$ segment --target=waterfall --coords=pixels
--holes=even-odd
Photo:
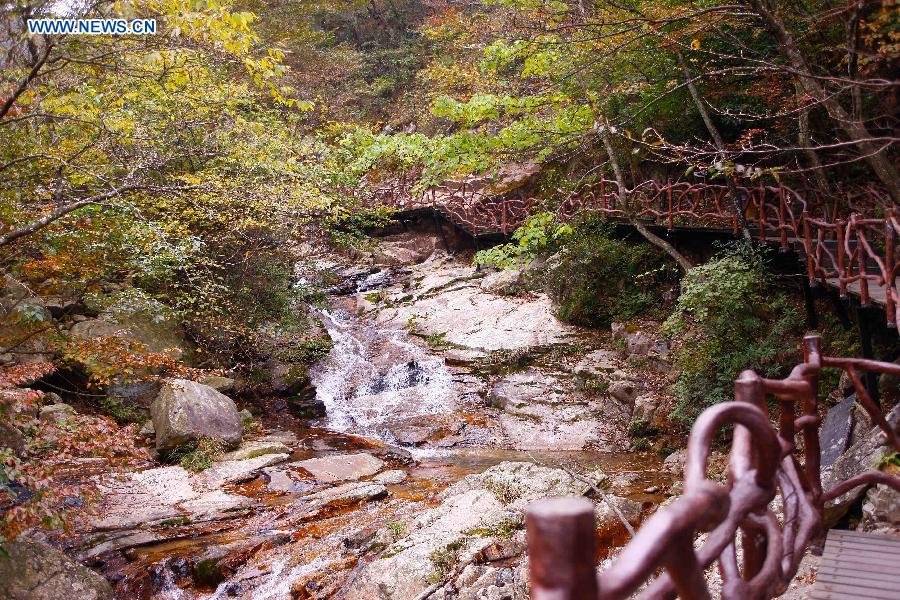
[[[399,420],[451,412],[456,408],[456,397],[450,373],[442,359],[431,355],[411,341],[407,332],[364,321],[342,311],[322,311],[322,320],[334,344],[328,357],[312,369],[310,374],[318,396],[327,408],[327,427],[338,431],[378,437],[392,442],[388,427]]]

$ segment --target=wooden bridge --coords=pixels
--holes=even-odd
[[[782,251],[795,250],[803,261],[811,285],[833,286],[843,298],[850,294],[857,296],[864,307],[873,304],[883,307],[889,327],[896,327],[900,313],[897,300],[900,295],[900,245],[897,241],[900,215],[889,196],[873,188],[859,193],[826,196],[813,189],[794,189],[785,185],[735,185],[731,188],[723,184],[647,181],[620,196],[616,182],[601,179],[574,192],[544,201],[520,193],[496,194],[482,181],[438,186],[417,195],[405,180],[375,189],[370,200],[403,211],[428,209],[440,214],[450,222],[474,236],[512,233],[532,212],[550,206],[564,223],[585,212],[595,212],[606,218],[626,223],[640,222],[670,230],[678,229],[711,230],[738,235],[745,226],[755,239],[778,246]],[[738,196],[735,203],[731,197],[732,192]]]
[[[825,503],[861,485],[883,484],[900,493],[900,479],[874,469],[823,491],[820,472],[818,380],[822,367],[843,369],[853,382],[859,402],[883,432],[887,443],[900,452],[900,435],[888,422],[863,385],[863,374],[882,372],[900,376],[900,365],[861,359],[834,358],[821,355],[821,339],[813,335],[805,338],[805,360],[784,380],[765,379],[748,370],[735,382],[735,400],[710,407],[696,420],[688,444],[683,495],[650,517],[609,567],[598,574],[595,566],[596,542],[593,503],[583,498],[556,498],[533,503],[527,514],[530,580],[532,600],[619,600],[639,593],[640,598],[657,599],[667,598],[708,599],[711,595],[704,572],[716,562],[722,577],[721,597],[730,600],[764,600],[785,593],[807,549],[821,549],[824,540],[823,517]],[[900,578],[897,573],[900,542],[890,537],[830,531],[812,597],[821,599],[900,598]],[[734,425],[727,481],[722,483],[707,478],[708,458],[718,430]],[[777,400],[777,427],[769,419],[767,398]],[[698,545],[698,535],[706,533],[705,541]],[[780,517],[772,508],[781,506]]]

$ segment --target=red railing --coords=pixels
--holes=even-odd
[[[744,221],[760,240],[777,244],[785,251],[796,245],[802,247],[806,258],[807,274],[812,283],[833,284],[845,296],[850,292],[859,294],[862,304],[867,306],[873,299],[885,306],[888,326],[895,327],[900,315],[897,278],[900,274],[900,246],[897,242],[898,216],[889,197],[874,189],[865,190],[858,196],[845,195],[840,201],[811,189],[796,189],[783,185],[759,185],[734,186]],[[737,235],[741,224],[730,197],[728,186],[704,183],[647,181],[631,190],[621,200],[615,181],[601,180],[549,202],[564,223],[582,212],[595,212],[612,219],[635,219],[673,229],[677,227],[727,229]],[[432,208],[474,235],[493,233],[509,234],[521,225],[540,202],[532,197],[489,195],[483,182],[451,184],[435,187],[422,194],[412,194],[412,187],[405,180],[374,190],[372,198],[377,202],[401,210]],[[869,211],[882,211],[882,216],[841,215],[841,205],[846,211],[863,206]]]
[[[900,365],[860,359],[822,357],[819,336],[805,338],[805,360],[784,380],[765,379],[748,370],[735,382],[735,401],[719,404],[704,411],[693,426],[688,444],[683,496],[648,519],[608,569],[597,575],[595,566],[596,544],[592,503],[584,499],[567,498],[543,500],[530,506],[527,516],[531,597],[535,600],[625,599],[642,589],[641,598],[711,598],[704,571],[717,561],[722,580],[721,598],[742,600],[767,599],[784,593],[795,574],[806,549],[823,542],[823,505],[859,485],[882,483],[900,492],[900,479],[872,470],[823,492],[820,471],[818,384],[820,370],[825,367],[844,369],[854,384],[859,402],[884,433],[887,442],[900,452],[900,438],[869,395],[861,377],[866,371],[900,375]],[[708,457],[717,432],[728,425],[734,426],[727,481],[722,484],[707,478]],[[772,424],[765,399],[775,397],[778,407],[777,425]],[[784,514],[780,520],[771,507],[777,494]],[[695,549],[697,534],[707,532],[705,542]],[[743,559],[737,558],[738,535]]]

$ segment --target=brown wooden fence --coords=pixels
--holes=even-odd
[[[735,401],[714,405],[699,416],[689,436],[683,495],[648,519],[610,567],[597,575],[595,564],[595,528],[592,503],[582,498],[549,499],[531,505],[527,517],[531,588],[533,600],[624,599],[639,591],[642,598],[711,598],[703,572],[717,562],[722,578],[721,598],[738,600],[768,599],[785,592],[808,548],[824,543],[823,512],[825,503],[860,485],[882,483],[900,492],[900,479],[873,469],[823,492],[820,474],[818,379],[822,368],[840,368],[849,374],[860,403],[894,449],[900,452],[900,438],[869,394],[862,380],[865,373],[888,373],[900,377],[900,364],[822,356],[819,336],[809,336],[804,339],[805,360],[784,380],[764,379],[752,371],[744,371],[735,383]],[[727,482],[715,482],[707,477],[708,458],[714,438],[723,427],[734,425]],[[777,405],[777,425],[769,415],[767,399],[773,397]],[[781,518],[771,509],[776,496],[780,496]],[[700,533],[708,533],[703,544],[694,544]],[[741,559],[736,549],[740,542]]]

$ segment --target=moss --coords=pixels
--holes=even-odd
[[[647,451],[651,448],[651,444],[649,439],[645,437],[639,437],[633,440],[633,446],[635,451]]]
[[[179,460],[179,464],[184,468],[192,471],[199,472],[207,469],[224,454],[225,449],[225,445],[223,441],[215,438],[203,437],[194,445],[192,449],[182,453]]]
[[[459,562],[459,551],[465,546],[466,538],[461,538],[448,544],[444,547],[434,551],[428,556],[433,566],[434,570],[427,578],[429,583],[436,584],[444,581],[453,570]]]
[[[517,531],[523,528],[522,520],[511,519],[504,519],[492,527],[487,527],[475,528],[465,532],[467,535],[483,537],[498,537],[506,539],[510,538]]]
[[[139,405],[129,404],[115,397],[107,396],[100,401],[100,408],[103,413],[113,418],[118,424],[122,425],[132,423],[142,423],[146,421],[148,417],[148,411]]]
[[[165,527],[175,527],[188,525],[191,523],[191,519],[187,517],[175,517],[177,518],[167,519],[160,522],[159,525]]]
[[[490,479],[484,483],[484,488],[494,494],[501,503],[508,504],[514,501],[520,497],[522,493],[521,488],[514,483],[501,480]]]

